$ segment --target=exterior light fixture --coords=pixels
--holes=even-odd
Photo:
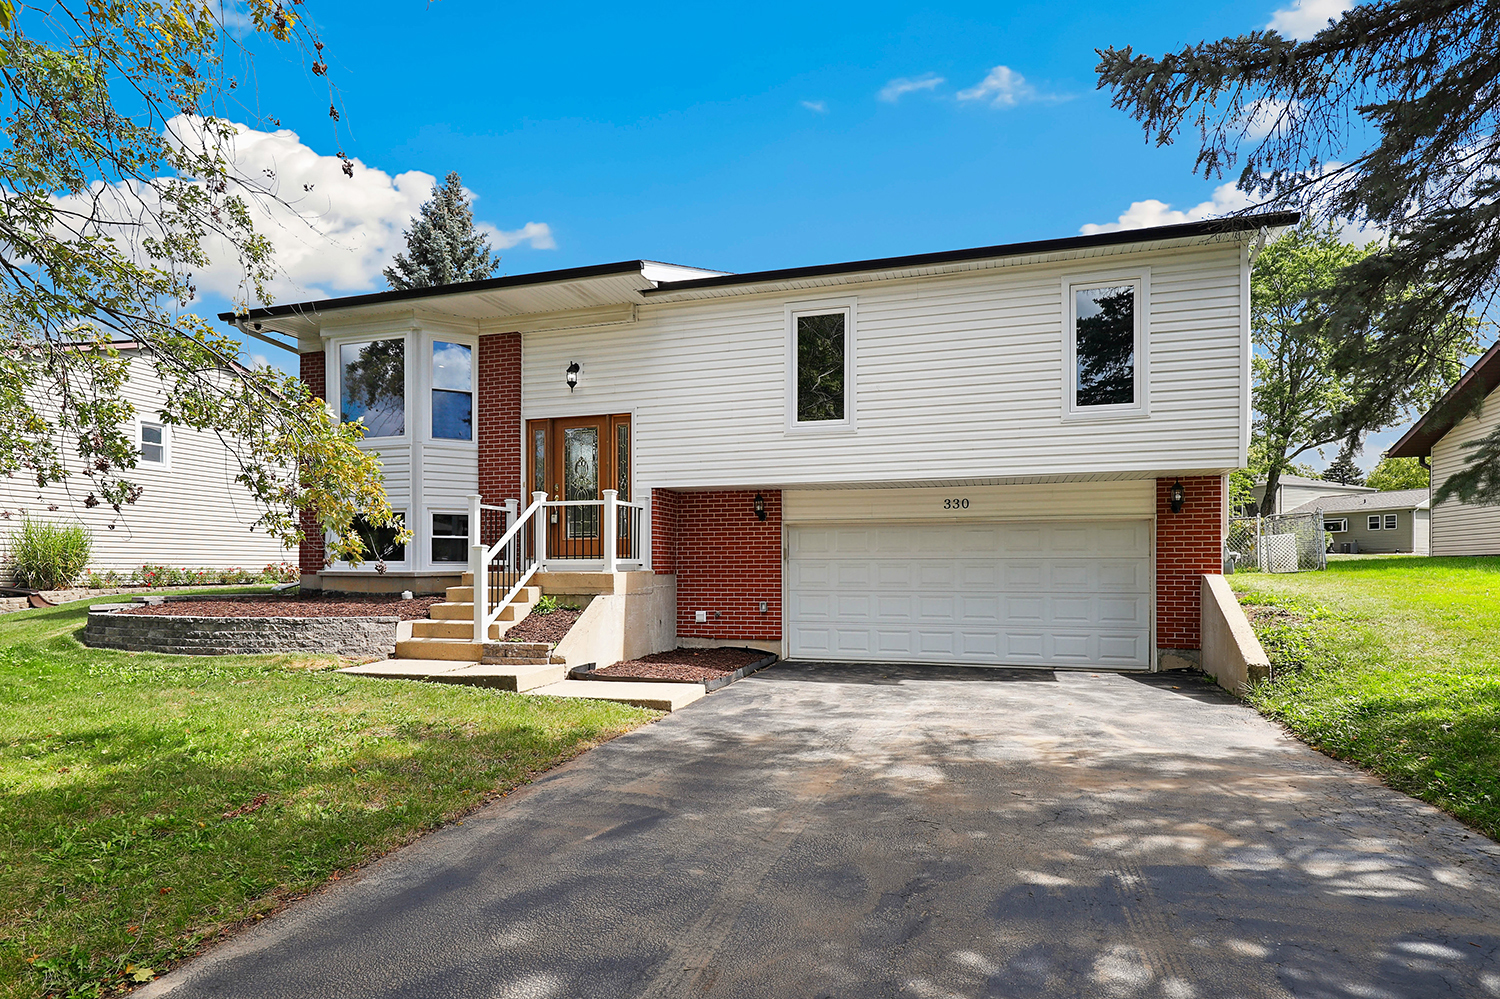
[[[758,520],[764,522],[767,518],[767,512],[764,497],[758,492],[755,496],[753,502],[753,511]]]
[[[565,379],[571,393],[575,389],[578,383],[581,370],[580,366],[576,361],[570,363],[566,371]]]
[[[1170,499],[1171,511],[1174,513],[1181,513],[1184,505],[1185,493],[1183,485],[1179,478],[1170,489]]]

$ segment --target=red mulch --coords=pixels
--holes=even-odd
[[[238,599],[229,597],[213,600],[169,601],[158,605],[142,605],[129,608],[125,613],[147,615],[262,618],[269,617],[397,617],[405,621],[427,618],[429,607],[445,599],[438,596],[424,596],[405,601],[394,596],[338,594],[334,595],[319,595],[309,594],[289,597],[257,597]]]
[[[516,625],[504,633],[503,638],[507,641],[547,643],[554,645],[564,637],[582,614],[582,610],[558,609],[546,614],[533,612]]]
[[[595,671],[608,676],[635,677],[700,682],[719,679],[769,655],[762,651],[734,648],[699,649],[680,648],[676,650],[654,654],[641,659],[618,663]]]

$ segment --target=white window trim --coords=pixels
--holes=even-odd
[[[141,468],[164,471],[170,471],[172,467],[173,437],[172,428],[161,420],[159,416],[155,419],[136,418],[134,436],[137,450],[142,453],[137,460],[137,468]],[[160,428],[162,432],[163,461],[159,462],[148,461],[143,456],[144,441],[142,437],[143,428],[148,425]]]
[[[1394,513],[1383,515],[1384,519],[1383,529],[1388,530],[1395,530],[1399,529],[1399,515]]]
[[[438,332],[424,334],[420,339],[424,342],[422,376],[420,380],[426,383],[426,389],[421,402],[424,438],[439,446],[477,449],[479,405],[478,390],[479,346],[477,337]],[[470,393],[471,403],[471,437],[467,440],[439,437],[432,434],[433,407],[433,394],[436,390],[433,352],[438,342],[470,347],[471,367]],[[442,510],[433,512],[450,512]]]
[[[1377,531],[1382,529],[1382,516],[1378,515],[1368,515],[1367,520],[1367,529],[1373,531]]]
[[[419,380],[413,362],[413,342],[421,342],[424,338],[414,335],[416,331],[407,329],[386,332],[363,332],[329,337],[324,344],[326,364],[325,384],[332,388],[325,400],[337,416],[342,417],[342,365],[340,361],[340,349],[343,345],[393,339],[401,339],[404,343],[405,432],[401,435],[379,437],[368,435],[361,439],[361,445],[376,442],[411,442],[415,436],[414,428],[420,418],[430,420],[430,405],[418,402],[415,391]],[[424,360],[419,357],[418,364],[431,365],[430,356]],[[454,445],[467,443],[454,440]],[[425,380],[431,383],[430,373]]]
[[[413,538],[406,543],[406,557],[402,561],[386,561],[387,572],[401,572],[414,570],[416,563],[412,556],[421,538],[420,533],[414,532]],[[357,565],[344,561],[336,561],[326,571],[379,574],[376,568],[379,562],[379,558],[370,558]],[[405,508],[393,508],[394,513],[410,527],[410,511]],[[332,540],[333,536],[331,532],[325,536],[325,543]]]
[[[1064,364],[1062,421],[1067,422],[1149,418],[1150,298],[1150,267],[1137,267],[1131,269],[1070,274],[1062,277],[1062,341]],[[1077,370],[1075,289],[1124,284],[1134,285],[1136,304],[1134,404],[1080,407],[1076,404]]]
[[[467,570],[467,542],[465,547],[466,555],[464,562],[436,561],[432,542],[437,537],[433,531],[433,517],[437,515],[454,515],[468,517],[469,511],[465,508],[442,506],[428,509],[422,522],[423,533],[422,537],[425,564],[429,569],[450,571],[455,567]]]
[[[788,303],[785,308],[786,370],[786,431],[791,434],[849,434],[855,432],[857,424],[855,371],[856,367],[857,323],[857,298]],[[845,315],[844,386],[845,416],[843,420],[802,422],[797,419],[797,335],[796,321],[799,316],[828,314],[842,311]]]
[[[1330,533],[1346,533],[1348,530],[1348,517],[1337,517],[1335,518],[1325,518],[1325,529]],[[1336,523],[1338,527],[1329,526]]]

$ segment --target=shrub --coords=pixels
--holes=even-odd
[[[11,567],[20,585],[46,590],[66,586],[82,574],[92,555],[92,535],[84,526],[75,524],[60,524],[43,520],[33,520],[27,517],[11,539],[9,552]]]

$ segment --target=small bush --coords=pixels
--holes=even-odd
[[[43,520],[33,520],[27,517],[11,539],[9,555],[12,570],[20,585],[45,590],[67,586],[82,574],[91,557],[93,538],[87,528],[76,524],[60,524]]]

